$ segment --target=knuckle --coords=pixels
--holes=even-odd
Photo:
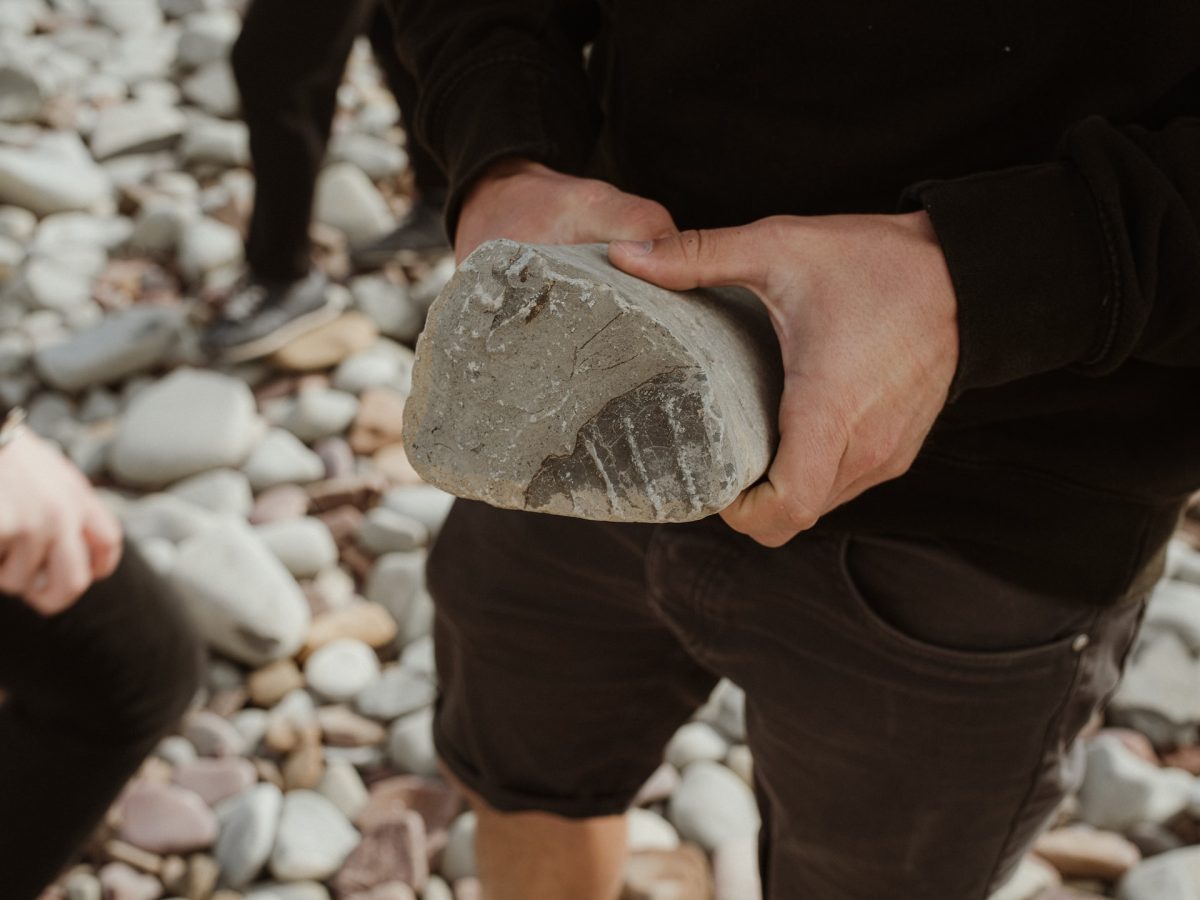
[[[785,518],[789,525],[800,531],[807,530],[817,523],[818,516],[814,510],[805,502],[797,498],[788,498],[785,502],[784,508]]]

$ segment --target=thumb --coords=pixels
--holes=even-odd
[[[669,234],[653,241],[614,241],[609,244],[608,256],[613,265],[630,274],[670,290],[687,290],[697,287],[725,285],[738,285],[753,287],[761,283],[767,257],[756,243],[753,225],[732,228],[693,230]]]

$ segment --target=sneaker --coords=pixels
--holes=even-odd
[[[445,233],[440,205],[418,199],[396,229],[375,240],[351,249],[350,260],[355,269],[361,271],[378,269],[405,253],[423,253],[448,250],[450,246]]]
[[[204,330],[200,344],[209,357],[224,362],[243,362],[270,354],[300,335],[337,317],[344,303],[341,292],[330,292],[328,278],[322,273],[315,270],[300,280],[291,282],[265,282],[248,275],[233,288],[214,321]]]

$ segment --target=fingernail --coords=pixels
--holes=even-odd
[[[613,246],[617,247],[620,251],[632,256],[645,256],[650,254],[653,248],[653,242],[649,241],[635,241],[621,240],[612,242]]]

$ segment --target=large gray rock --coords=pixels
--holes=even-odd
[[[181,369],[137,394],[123,417],[110,453],[109,469],[121,483],[139,487],[158,487],[213,468],[237,467],[246,459],[258,433],[253,395],[244,383],[233,378],[209,372]]]
[[[256,667],[295,654],[301,647],[311,620],[308,604],[294,579],[250,527],[233,518],[224,525],[206,531],[183,542],[170,576],[196,629],[208,644],[235,660]]]
[[[75,391],[95,385],[109,383],[152,368],[164,360],[179,340],[184,324],[183,314],[178,308],[142,306],[108,316],[96,327],[80,333],[68,341],[43,347],[36,353],[35,360],[39,373],[45,381],[60,390]]]
[[[650,285],[609,266],[603,245],[548,247],[497,241],[483,245],[465,261],[433,306],[418,346],[413,391],[405,411],[404,440],[410,461],[425,480],[455,494],[505,507],[603,520],[658,522],[695,520],[721,510],[765,472],[774,450],[781,375],[777,344],[763,306],[748,292],[736,288],[676,294]]]
[[[180,136],[186,124],[186,119],[180,111],[173,107],[136,101],[107,107],[100,112],[91,135],[92,152],[96,159],[101,160],[124,153],[154,150],[169,146]]]

